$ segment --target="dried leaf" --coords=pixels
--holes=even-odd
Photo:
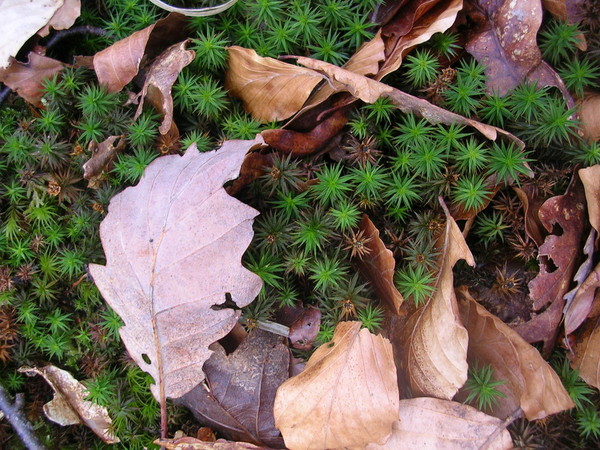
[[[284,307],[276,311],[275,315],[277,323],[287,326],[289,330],[288,338],[293,348],[301,350],[308,350],[312,348],[320,329],[321,319],[321,311],[317,308],[309,305],[305,307],[304,306]]]
[[[229,55],[229,63],[226,75],[225,86],[231,95],[241,98],[247,111],[257,119],[265,122],[282,120],[290,117],[300,109],[314,88],[324,78],[320,74],[304,68],[287,64],[272,58],[259,56],[254,50],[235,46],[227,48]]]
[[[288,378],[290,354],[284,338],[255,328],[232,354],[227,355],[222,347],[216,343],[211,346],[214,352],[204,365],[204,371],[206,375],[206,384],[201,383],[178,401],[192,411],[199,422],[210,426],[232,440],[243,440],[258,445],[265,445],[271,447],[283,447],[283,441],[279,432],[275,427],[273,416],[273,404],[277,388]]]
[[[166,18],[159,20],[154,24],[134,33],[126,38],[119,41],[94,55],[93,65],[100,84],[104,84],[109,92],[118,92],[137,75],[144,55],[150,61],[168,47],[184,39],[186,18],[179,14],[169,14]]]
[[[34,52],[29,52],[27,63],[18,62],[13,59],[11,65],[6,69],[0,69],[0,81],[10,88],[27,101],[35,106],[42,107],[41,99],[43,95],[42,90],[42,81],[61,71],[64,67],[63,63],[54,59],[46,57]]]
[[[580,127],[585,138],[589,141],[598,141],[600,138],[600,116],[598,112],[600,109],[600,94],[596,93],[587,93],[578,108],[579,119],[581,124]]]
[[[586,199],[589,221],[600,237],[600,164],[577,171],[583,185]]]
[[[44,412],[49,419],[63,426],[83,423],[106,443],[111,444],[121,442],[110,430],[112,421],[108,414],[107,408],[85,400],[88,393],[86,388],[68,372],[51,365],[40,368],[32,367],[21,367],[18,371],[31,376],[40,375],[50,384],[54,392],[54,398],[43,406]]]
[[[387,249],[380,237],[379,231],[367,215],[363,215],[361,222],[359,225],[359,230],[364,232],[365,238],[369,239],[365,246],[370,250],[369,257],[358,260],[357,264],[364,277],[370,281],[378,297],[384,301],[390,309],[396,314],[401,314],[400,309],[404,301],[403,297],[397,289],[394,282],[395,264],[395,260],[391,251]]]
[[[154,443],[169,450],[242,450],[265,449],[261,446],[259,447],[249,443],[243,442],[233,442],[222,439],[219,439],[214,442],[207,442],[191,437],[182,437],[184,438],[168,439],[157,439]]]
[[[106,266],[90,265],[90,273],[106,300],[125,322],[120,334],[133,360],[153,377],[156,384],[150,386],[154,395],[163,406],[166,397],[176,398],[185,394],[203,380],[202,364],[210,357],[209,345],[227,334],[238,320],[240,312],[229,308],[212,308],[230,298],[241,308],[254,299],[261,287],[260,278],[241,266],[241,257],[252,238],[252,219],[258,214],[255,210],[227,195],[221,185],[236,176],[246,152],[263,143],[259,141],[228,141],[217,151],[200,154],[193,144],[182,157],[174,155],[159,158],[149,165],[139,185],[126,189],[111,200],[108,214],[100,226],[100,234],[107,260]]]
[[[41,36],[48,36],[51,27],[55,30],[62,30],[70,28],[74,24],[75,20],[80,16],[81,4],[80,0],[64,0],[63,5],[57,10],[49,21],[46,26],[39,30],[37,34]]]
[[[528,184],[521,187],[517,187],[513,186],[513,189],[521,201],[523,207],[524,213],[525,231],[528,237],[532,239],[538,247],[543,244],[546,233],[542,224],[539,218],[539,210],[544,201],[543,199],[536,190],[533,185]]]
[[[399,418],[393,425],[393,434],[384,445],[369,444],[367,450],[388,449],[437,449],[476,450],[509,449],[513,448],[512,441],[503,421],[488,415],[470,406],[451,401],[424,397],[400,401]]]
[[[278,390],[274,407],[275,424],[282,434],[289,449],[315,449],[349,447],[363,447],[370,442],[383,443],[392,432],[392,423],[397,420],[399,399],[396,375],[391,346],[388,340],[380,336],[375,336],[366,329],[360,329],[360,322],[340,322],[336,328],[332,342],[319,347],[310,358],[303,372],[282,384]]]
[[[473,299],[465,288],[457,291],[461,319],[469,334],[468,358],[471,364],[492,366],[495,380],[501,380],[505,383],[496,387],[507,396],[497,399],[498,403],[493,407],[491,414],[502,419],[509,417],[520,406],[528,420],[537,420],[570,408],[574,406],[559,377],[536,349],[526,342],[514,331],[497,317],[490,313]]]
[[[84,173],[83,177],[88,181],[88,188],[98,189],[103,179],[102,175],[110,170],[116,154],[124,149],[126,144],[125,135],[111,136],[99,143],[90,140],[90,144],[92,156],[83,166]]]
[[[63,0],[3,0],[1,5],[2,7],[2,19],[0,27],[0,34],[2,37],[2,42],[0,45],[0,69],[4,69],[15,63],[15,60],[10,58],[16,56],[18,52],[26,41],[46,25],[63,4]]]
[[[600,317],[587,321],[573,349],[575,356],[573,363],[573,367],[578,370],[581,378],[590,385],[600,389]]]
[[[454,293],[452,268],[458,260],[463,259],[473,267],[474,260],[461,232],[444,204],[442,204],[446,214],[446,228],[443,237],[443,252],[434,293],[427,303],[411,314],[405,324],[393,339],[396,361],[407,376],[409,395],[416,397],[421,396],[430,396],[450,400],[467,379],[467,351],[468,339],[467,332],[461,323]]]
[[[542,21],[542,13],[541,0],[472,0],[471,5],[476,12],[485,18],[486,22],[482,29],[475,30],[468,39],[465,49],[486,67],[487,83],[488,90],[503,95],[525,80],[536,81],[542,86],[555,86],[560,89],[568,103],[572,106],[573,101],[559,76],[541,57],[541,53],[537,45],[537,34]]]

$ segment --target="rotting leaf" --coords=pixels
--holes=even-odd
[[[364,232],[365,239],[369,239],[365,246],[370,250],[368,258],[359,259],[357,262],[360,272],[370,281],[378,297],[384,301],[390,309],[396,314],[400,314],[402,305],[404,300],[394,283],[395,261],[392,251],[388,250],[380,237],[379,231],[367,215],[363,215],[361,222],[359,225],[359,230]]]
[[[272,58],[259,56],[254,50],[237,46],[227,47],[229,58],[229,62],[225,82],[225,86],[231,95],[241,98],[247,111],[257,119],[264,122],[287,119],[298,111],[302,106],[316,85],[323,80],[323,76],[311,70],[287,64]]]
[[[88,393],[86,388],[68,372],[51,365],[40,368],[34,367],[22,367],[17,370],[31,376],[40,375],[47,381],[54,391],[54,398],[43,406],[44,412],[49,419],[61,425],[85,424],[89,428],[106,443],[110,444],[121,442],[110,430],[113,423],[106,408],[85,399]]]
[[[236,441],[243,440],[254,444],[278,448],[283,447],[283,441],[279,432],[275,427],[273,416],[273,404],[277,388],[288,378],[290,357],[290,352],[283,337],[255,328],[232,354],[226,355],[224,350],[217,342],[210,347],[215,351],[204,365],[206,380],[177,401],[192,411],[200,423],[207,424],[227,437]]]
[[[11,65],[6,69],[0,69],[0,81],[17,93],[21,97],[30,103],[37,107],[43,107],[41,100],[43,94],[42,87],[42,81],[53,76],[64,68],[64,64],[59,61],[39,54],[35,52],[30,52],[28,56],[28,63],[19,62],[13,59]]]
[[[576,342],[573,350],[575,355],[572,366],[579,371],[579,376],[587,383],[600,390],[600,317],[596,317],[592,320],[588,320],[584,325],[581,333]]]
[[[497,404],[493,406],[491,414],[502,419],[509,417],[520,406],[528,420],[537,420],[559,412],[572,408],[574,404],[558,376],[536,349],[526,342],[511,328],[476,302],[465,288],[457,290],[459,308],[462,321],[469,334],[468,357],[470,364],[479,366],[490,365],[494,372],[494,379],[505,382],[496,388],[505,394],[505,398],[497,398]]]
[[[111,170],[113,161],[117,154],[125,148],[126,142],[124,134],[117,136],[111,136],[99,143],[90,140],[90,148],[92,155],[90,159],[83,165],[84,175],[84,179],[88,180],[88,188],[98,189],[103,181],[103,174]]]
[[[165,135],[175,127],[173,120],[173,99],[171,95],[171,89],[182,69],[188,65],[193,61],[195,53],[191,50],[186,50],[186,46],[189,41],[186,40],[171,46],[158,56],[148,70],[142,90],[138,95],[140,99],[137,110],[134,116],[134,121],[140,116],[143,110],[144,100],[147,98],[157,111],[163,115],[163,119],[159,129],[160,135]]]
[[[177,398],[188,392],[204,379],[202,366],[212,353],[207,346],[229,333],[239,318],[241,311],[228,308],[215,310],[210,307],[223,303],[227,294],[240,308],[250,303],[262,288],[260,278],[241,266],[241,257],[252,239],[252,220],[258,212],[226,194],[222,184],[236,176],[247,151],[262,145],[262,140],[252,141],[226,141],[219,150],[200,154],[193,144],[183,156],[173,155],[159,158],[150,164],[138,185],[126,189],[111,200],[108,213],[100,227],[100,234],[107,261],[105,266],[90,264],[89,270],[102,295],[126,324],[119,332],[133,360],[156,381],[150,388],[165,414],[165,397]]]
[[[446,226],[444,234],[440,237],[443,250],[434,293],[425,305],[414,311],[392,339],[394,346],[396,360],[400,370],[404,372],[408,385],[406,394],[414,397],[427,396],[450,400],[467,379],[467,357],[468,335],[460,319],[453,284],[454,279],[452,269],[458,260],[463,259],[469,264],[473,266],[475,262],[459,228],[442,202],[446,217]]]
[[[282,434],[287,447],[293,450],[353,447],[363,447],[370,442],[383,443],[391,433],[393,422],[397,420],[399,400],[397,380],[391,345],[388,340],[361,328],[360,322],[340,322],[337,326],[331,343],[320,346],[309,359],[303,372],[282,384],[277,391],[274,408],[275,424]]]
[[[369,444],[366,448],[370,450],[388,449],[392,450],[403,449],[430,449],[463,450],[472,449],[501,450],[513,448],[511,437],[502,420],[488,415],[470,406],[452,401],[423,397],[400,401],[399,414],[399,420],[393,423],[393,434],[384,445]]]

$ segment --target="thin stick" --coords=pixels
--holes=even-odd
[[[14,401],[12,404],[8,394],[1,385],[0,387],[0,409],[4,414],[6,418],[18,435],[25,446],[30,450],[44,450],[45,448],[39,441],[33,432],[33,428],[32,426],[23,415],[21,411],[24,403],[23,394],[17,394]]]

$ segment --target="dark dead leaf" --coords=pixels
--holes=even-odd
[[[284,307],[275,312],[275,316],[278,323],[289,327],[289,332],[288,337],[293,347],[300,350],[307,350],[311,349],[320,329],[321,319],[321,310],[310,305],[305,307],[304,306]]]
[[[117,154],[125,148],[126,142],[124,134],[119,136],[111,136],[99,144],[91,140],[90,144],[92,156],[83,166],[84,173],[83,177],[88,181],[88,188],[98,189],[103,181],[103,174],[111,170],[113,162]]]
[[[273,404],[277,388],[287,379],[290,357],[289,349],[285,344],[284,338],[259,329],[254,329],[233,354],[226,355],[224,350],[218,343],[211,346],[213,353],[203,366],[207,381],[199,385],[178,400],[182,404],[192,411],[197,419],[204,424],[208,424],[220,433],[235,441],[242,440],[258,445],[264,445],[278,448],[284,445],[279,431],[275,428],[273,416]]]
[[[519,187],[512,187],[523,205],[525,230],[526,234],[535,242],[538,247],[543,244],[546,233],[539,217],[539,210],[544,202],[544,200],[539,193],[535,190],[533,185],[529,184]]]

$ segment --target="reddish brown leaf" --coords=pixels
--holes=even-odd
[[[34,52],[30,52],[28,56],[28,63],[22,63],[11,58],[12,64],[6,69],[0,69],[0,80],[24,99],[30,103],[38,107],[42,107],[41,99],[43,95],[42,90],[42,81],[61,71],[64,67],[63,63],[54,59],[46,57]]]
[[[315,340],[320,329],[321,319],[321,310],[310,305],[306,307],[300,306],[288,307],[284,307],[275,312],[275,316],[278,323],[289,327],[289,332],[288,337],[293,347],[300,350],[308,350],[312,348]]]
[[[538,247],[543,244],[546,233],[539,217],[539,210],[545,200],[538,194],[532,185],[525,185],[521,187],[513,187],[513,189],[521,201],[523,207],[524,213],[525,231],[528,236],[536,243]]]
[[[284,445],[279,431],[275,428],[273,416],[273,405],[277,388],[288,378],[290,353],[283,337],[255,328],[232,354],[228,355],[220,345],[214,344],[210,347],[214,352],[204,365],[206,380],[177,401],[192,411],[199,422],[210,426],[230,439],[246,441],[255,444],[279,448]]]
[[[486,67],[487,83],[488,90],[504,95],[524,80],[535,81],[542,86],[556,86],[562,91],[565,98],[571,106],[573,102],[560,78],[554,70],[542,60],[540,51],[537,45],[537,34],[542,21],[542,13],[541,0],[525,0],[521,1],[507,0],[470,0],[471,8],[486,19],[482,29],[473,30],[464,48]]]
[[[246,155],[240,171],[240,175],[227,190],[230,195],[234,196],[244,187],[259,177],[263,175],[265,171],[265,167],[270,167],[272,164],[272,159],[270,155],[266,155],[258,152],[251,152]]]
[[[106,300],[126,323],[119,332],[133,360],[153,377],[156,384],[150,388],[163,407],[166,397],[176,398],[185,394],[203,380],[202,364],[210,357],[209,345],[227,334],[239,319],[240,311],[227,308],[212,309],[213,305],[222,305],[227,296],[241,308],[254,299],[261,287],[260,278],[241,266],[241,257],[252,238],[252,221],[257,211],[227,195],[222,184],[237,175],[246,152],[263,144],[259,141],[228,141],[217,151],[200,154],[192,145],[183,156],[173,155],[159,158],[148,166],[139,185],[126,189],[111,200],[108,214],[100,226],[100,234],[107,261],[105,266],[89,265],[90,273]]]
[[[524,412],[528,420],[537,420],[564,410],[572,408],[574,404],[558,376],[536,349],[526,342],[514,331],[497,317],[491,314],[471,297],[465,288],[457,292],[461,319],[469,334],[468,358],[471,365],[481,366],[490,365],[494,371],[494,379],[504,381],[497,389],[505,394],[505,398],[497,397],[497,403],[492,409],[491,414],[502,419],[507,418],[520,407]]]
[[[284,437],[286,447],[293,449],[313,449],[355,447],[363,447],[370,442],[383,443],[391,433],[393,423],[398,417],[399,394],[391,346],[388,340],[361,328],[360,322],[340,322],[337,326],[331,343],[322,345],[312,354],[303,372],[282,384],[278,390],[274,407],[275,424]]]
[[[118,92],[137,75],[144,55],[148,59],[152,59],[168,47],[185,38],[185,29],[186,17],[179,14],[170,14],[165,18],[160,20],[142,30],[138,31],[96,54],[93,61],[94,69],[101,84],[105,85],[109,92]]]
[[[430,449],[461,450],[472,449],[501,450],[513,448],[512,441],[503,421],[488,415],[470,406],[451,401],[423,397],[400,401],[399,418],[393,425],[393,434],[384,445],[369,444],[367,450],[388,449],[392,450],[401,449]]]
[[[590,385],[600,389],[600,317],[597,317],[592,320],[588,320],[585,324],[580,335],[577,340],[573,350],[575,355],[573,362],[573,367],[578,370],[580,377]]]
[[[88,187],[94,189],[99,188],[103,180],[103,174],[111,170],[112,164],[117,154],[125,148],[126,142],[124,134],[119,136],[111,136],[99,144],[93,141],[90,142],[92,157],[83,165],[84,175],[84,179],[88,180]]]
[[[385,302],[390,309],[396,314],[400,314],[400,310],[404,299],[394,284],[395,260],[391,251],[387,249],[380,237],[379,231],[372,222],[367,215],[363,215],[359,228],[369,240],[366,245],[370,252],[368,257],[358,260],[357,264],[364,277],[370,281],[378,297]]]

